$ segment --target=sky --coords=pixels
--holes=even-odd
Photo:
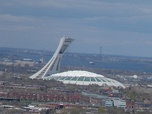
[[[66,36],[75,39],[68,49],[70,52],[83,53],[90,53],[99,54],[101,46],[103,54],[135,56],[152,57],[152,0],[0,0],[0,47],[26,48],[29,49],[39,49],[46,50],[55,51],[57,47],[61,37]]]

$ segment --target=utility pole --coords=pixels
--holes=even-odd
[[[100,55],[102,55],[102,46],[100,46]]]
[[[103,58],[102,55],[102,46],[100,46],[100,52],[101,62]]]

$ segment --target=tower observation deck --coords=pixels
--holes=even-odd
[[[60,63],[63,55],[66,50],[71,43],[72,43],[73,39],[68,37],[64,37],[60,39],[60,42],[57,49],[56,50],[54,54],[47,64],[41,69],[37,72],[31,76],[29,77],[32,79],[40,79],[45,78],[53,74],[61,72],[60,71]]]

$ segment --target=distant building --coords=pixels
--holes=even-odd
[[[114,105],[113,100],[107,99],[108,100],[103,100],[102,105],[102,106],[107,107],[113,107]]]
[[[125,108],[126,106],[126,101],[125,100],[117,99],[113,99],[114,105],[114,106],[120,108],[118,107],[122,108]]]
[[[117,99],[104,99],[102,103],[102,106],[107,107],[113,107],[122,108],[126,108],[126,101],[125,100]]]
[[[104,77],[103,75],[97,74],[91,72],[85,71],[80,71],[74,70],[76,71],[70,71],[59,73],[60,71],[60,63],[63,55],[68,46],[72,43],[73,39],[64,37],[62,38],[61,39],[59,45],[56,51],[53,56],[45,66],[40,70],[31,76],[29,77],[32,79],[46,79],[44,80],[54,79],[58,81],[61,81],[66,84],[72,84],[85,85],[96,84],[100,86],[109,86],[120,87],[125,88],[125,86],[119,82],[115,80],[108,78]]]
[[[54,79],[60,81],[61,81],[66,84],[70,84],[85,85],[89,85],[96,84],[100,86],[107,86],[120,87],[125,88],[125,86],[119,82],[115,80],[108,78],[105,77],[105,76],[98,74],[86,71],[81,71],[76,70],[72,71],[69,71],[55,74],[51,74],[53,75],[46,77],[48,78],[43,78],[46,79]]]

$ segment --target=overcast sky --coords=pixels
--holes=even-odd
[[[70,52],[91,53],[98,53],[101,45],[103,49],[103,54],[127,55],[134,56],[139,56],[152,57],[152,0],[0,0],[0,47],[10,47],[21,48],[38,49],[54,51],[57,47],[60,39],[64,35],[75,39],[69,49]]]

